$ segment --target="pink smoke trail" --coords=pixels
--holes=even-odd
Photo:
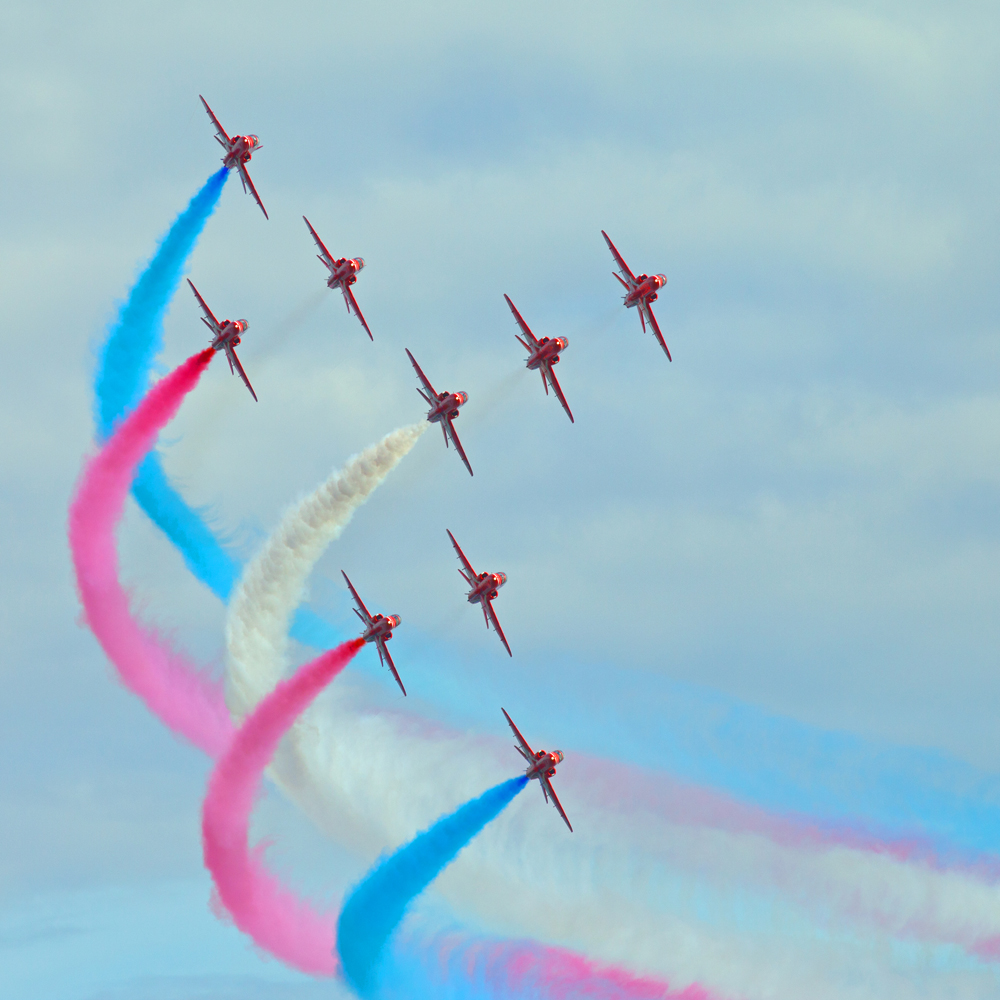
[[[204,861],[212,875],[219,897],[238,927],[260,946],[286,963],[308,974],[332,976],[339,970],[334,954],[336,914],[321,914],[282,885],[263,865],[260,848],[252,852],[248,845],[250,816],[264,771],[285,732],[328,683],[345,667],[365,642],[359,638],[343,644],[311,661],[290,678],[280,682],[244,722],[219,760],[211,776],[202,814]]]
[[[259,946],[296,969],[312,975],[333,976],[340,972],[335,950],[337,913],[321,913],[286,887],[265,868],[260,849],[249,848],[250,817],[263,774],[284,735],[315,698],[350,661],[364,643],[359,637],[319,656],[273,689],[247,718],[215,765],[203,806],[202,821],[204,860],[214,880],[218,896],[238,927]],[[427,979],[474,1000],[476,980],[489,982],[491,996],[519,997],[527,986],[533,996],[555,1000],[584,995],[600,1000],[713,1000],[709,993],[697,985],[674,991],[658,980],[636,977],[622,969],[599,965],[567,951],[526,942],[476,941],[447,937],[423,947],[411,939],[403,948],[406,960],[395,970],[413,985]]]
[[[415,958],[422,967],[419,980],[410,972],[411,985],[415,979],[427,994],[446,1000],[501,1000],[513,997],[530,997],[539,1000],[572,1000],[583,997],[593,1000],[718,1000],[715,996],[698,983],[676,988],[654,978],[636,976],[621,969],[591,961],[571,952],[530,941],[510,941],[471,938],[462,934],[451,933],[437,936],[429,948],[426,943],[415,954],[409,941],[397,949],[397,961],[402,957],[408,966]],[[386,994],[402,996],[406,991],[390,981]]]
[[[129,596],[119,580],[115,531],[138,466],[153,446],[160,430],[171,420],[214,356],[211,347],[189,358],[150,389],[137,408],[120,425],[101,450],[87,461],[69,511],[69,540],[84,617],[127,688],[136,693],[163,723],[213,757],[222,752],[233,731],[221,684],[206,678],[198,667],[173,650],[154,632],[140,623],[131,613]]]

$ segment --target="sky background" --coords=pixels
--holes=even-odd
[[[1000,14],[988,3],[529,4],[463,5],[12,4],[0,11],[0,260],[2,573],[0,747],[7,765],[0,787],[0,954],[24,998],[303,997],[336,995],[263,959],[209,912],[197,830],[207,762],[169,736],[118,685],[78,614],[65,537],[66,505],[92,437],[92,371],[105,328],[168,225],[219,163],[201,92],[229,131],[261,136],[251,170],[270,222],[232,178],[191,260],[190,275],[216,314],[251,321],[240,353],[260,404],[217,363],[171,427],[164,464],[185,492],[248,555],[288,505],[356,451],[423,413],[403,347],[409,347],[437,388],[470,392],[457,426],[476,474],[472,480],[432,430],[356,517],[313,581],[313,606],[347,630],[352,618],[338,572],[344,567],[369,605],[402,616],[393,656],[411,690],[423,660],[447,661],[462,676],[428,708],[456,724],[499,734],[497,701],[537,726],[557,715],[560,691],[580,713],[546,738],[615,757],[615,734],[630,730],[629,760],[656,746],[656,712],[683,690],[868,742],[937,751],[996,780],[1000,569],[997,109]],[[120,536],[126,577],[151,618],[208,661],[221,660],[224,610],[134,507]],[[335,895],[355,869],[275,795],[258,817],[293,879]],[[602,227],[635,271],[668,274],[655,309],[674,364],[621,306]],[[496,607],[515,656],[512,663],[465,602],[445,530],[450,527],[476,568],[509,574]],[[558,373],[576,424],[526,371],[505,291],[537,335],[571,340]],[[366,258],[355,292],[376,340],[325,289],[302,213],[335,254]],[[205,344],[193,298],[182,288],[167,316],[165,368]]]

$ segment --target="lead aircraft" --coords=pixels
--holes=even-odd
[[[560,360],[559,354],[568,347],[568,338],[562,337],[554,338],[544,337],[540,340],[535,337],[508,296],[503,295],[517,323],[527,339],[527,342],[515,335],[517,340],[530,353],[525,366],[530,370],[540,370],[546,394],[548,394],[550,384],[571,422],[575,422],[571,411],[552,369]]]
[[[426,418],[431,423],[440,423],[446,444],[449,447],[449,438],[454,444],[471,477],[473,471],[453,425],[453,421],[459,414],[459,408],[468,401],[468,394],[463,391],[454,393],[436,392],[407,348],[407,354],[424,388],[416,390],[431,407]]]
[[[491,602],[498,597],[498,589],[508,581],[504,572],[477,574],[464,554],[451,532],[446,529],[462,567],[459,570],[460,574],[472,589],[467,594],[468,603],[479,603],[483,612],[487,628],[492,623],[500,639],[510,656],[512,652],[501,628]]]
[[[354,610],[365,626],[361,637],[365,643],[374,642],[378,651],[381,665],[386,663],[405,697],[406,692],[385,643],[392,638],[392,632],[402,621],[398,615],[383,616],[381,613],[371,616],[343,569],[342,574],[357,606]]]
[[[642,274],[637,277],[632,272],[606,233],[601,231],[622,275],[613,274],[626,290],[624,302],[626,308],[636,307],[639,314],[644,332],[648,321],[656,338],[671,362],[672,358],[651,309],[651,303],[657,300],[657,292],[668,282],[664,274],[651,275]]]
[[[331,272],[326,284],[332,289],[338,287],[342,292],[349,313],[353,310],[373,342],[373,335],[361,312],[350,288],[357,280],[357,274],[365,265],[364,258],[344,258],[334,259],[306,217],[302,216],[319,250],[318,258]]]
[[[256,402],[257,397],[236,354],[235,349],[241,342],[241,336],[248,328],[248,321],[244,319],[233,321],[226,319],[220,322],[214,315],[192,282],[187,280],[200,306],[205,314],[201,319],[213,333],[211,348],[216,351],[224,350],[232,373],[238,373]]]
[[[267,213],[246,168],[246,164],[251,160],[253,152],[263,148],[257,135],[239,135],[229,136],[203,97],[199,95],[206,111],[216,128],[216,138],[226,151],[222,159],[226,169],[238,169],[245,193],[249,190],[267,219]]]
[[[546,801],[550,800],[572,833],[573,829],[549,780],[556,775],[556,765],[563,761],[564,755],[561,750],[550,752],[532,750],[506,711],[501,709],[517,741],[517,750],[528,764],[525,774],[529,780],[538,779]]]

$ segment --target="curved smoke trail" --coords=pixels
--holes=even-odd
[[[824,815],[872,814],[883,823],[919,824],[929,815],[930,829],[942,831],[944,852],[953,837],[988,852],[996,841],[995,779],[971,773],[956,764],[886,748],[873,748],[834,734],[817,734],[775,718],[757,719],[748,705],[729,705],[724,728],[717,724],[718,707],[707,694],[678,698],[674,691],[670,698],[680,716],[659,728],[676,736],[666,741],[664,766],[781,811],[792,809]],[[940,935],[986,955],[995,953],[997,937],[991,920],[984,940],[977,930],[979,920],[954,916],[965,911],[982,912],[985,898],[966,908],[963,897],[991,895],[990,888],[965,873],[913,872],[889,858],[875,857],[860,860],[861,869],[890,868],[877,874],[902,887],[883,894],[881,879],[858,879],[867,894],[887,897],[876,909],[884,911],[884,925],[929,937]],[[135,484],[141,503],[180,548],[195,573],[225,600],[238,567],[199,518],[172,489],[153,455]],[[148,376],[163,308],[172,292],[168,289],[148,313],[154,319],[144,326],[140,313],[123,312],[100,361],[102,373],[117,354],[114,377],[97,376],[98,422],[108,434],[114,415],[127,409],[129,393],[140,391]],[[227,172],[221,171],[209,181],[171,231],[128,301],[139,303],[141,289],[152,289],[162,275],[170,273],[170,258],[180,261],[173,278],[175,287],[180,268],[211,210],[204,211],[213,182],[223,183]],[[329,625],[302,608],[291,625],[295,637],[316,646],[332,646],[339,636]],[[789,759],[807,759],[812,763],[803,775],[790,774],[782,763]],[[928,893],[933,901],[929,920],[913,900]],[[872,779],[872,755],[878,752],[877,786]],[[918,885],[925,875],[938,883],[928,890]],[[930,862],[930,868],[947,868],[956,859],[945,856],[943,865]],[[821,849],[839,850],[836,834]],[[132,390],[113,384],[122,377]],[[875,855],[887,850],[872,842]],[[903,901],[900,910],[892,911],[895,899]],[[130,327],[129,337],[114,336]],[[840,894],[850,896],[850,888],[844,885]],[[927,785],[928,772],[938,784]]]
[[[636,978],[619,969],[600,967],[573,953],[524,942],[474,939],[453,934],[435,939],[403,938],[387,963],[382,953],[410,904],[470,840],[508,804],[527,782],[524,776],[508,780],[444,818],[380,864],[350,895],[338,920],[315,909],[278,881],[264,866],[260,852],[249,849],[249,818],[267,763],[299,715],[350,660],[363,643],[359,638],[319,657],[282,682],[250,714],[220,758],[209,781],[202,818],[204,856],[220,899],[238,927],[268,952],[305,973],[330,976],[337,972],[335,938],[347,979],[367,993],[378,975],[385,996],[446,996],[471,1000],[480,995],[502,1000],[529,997],[546,1000],[585,995],[595,1000],[712,1000],[704,989],[694,986],[677,993],[658,980]]]
[[[212,175],[175,221],[133,287],[108,333],[108,337],[100,352],[95,381],[95,415],[99,440],[105,440],[112,433],[115,423],[134,408],[147,389],[152,363],[162,348],[162,328],[165,311],[179,284],[185,265],[208,219],[214,211],[230,171],[224,167]]]
[[[440,892],[461,911],[474,913],[489,926],[580,949],[602,961],[650,971],[676,981],[709,983],[723,992],[739,992],[745,983],[769,978],[761,963],[779,967],[790,992],[830,964],[862,966],[870,979],[909,997],[879,956],[838,938],[858,923],[884,942],[896,938],[957,943],[968,949],[989,948],[1000,926],[993,888],[971,871],[935,871],[909,861],[903,848],[836,829],[764,816],[728,797],[690,788],[657,796],[641,791],[654,777],[627,768],[634,797],[607,795],[614,765],[604,764],[569,786],[589,830],[565,846],[554,843],[547,815],[521,810],[484,833],[441,878]],[[271,774],[291,798],[329,835],[368,855],[413,836],[430,804],[441,813],[454,807],[455,799],[492,783],[506,767],[497,744],[437,729],[432,732],[394,713],[358,711],[356,699],[347,710],[340,695],[325,706],[328,715],[314,725],[297,727],[272,761]],[[300,598],[309,570],[329,539],[326,510],[315,520],[306,502],[290,514],[247,572],[227,621],[228,671],[227,701],[236,718],[243,717],[283,674],[286,637],[282,629]],[[753,940],[744,933],[745,911],[766,928],[795,925],[817,927],[812,939],[789,957],[781,934]],[[746,900],[727,917],[712,903],[707,924],[703,897],[729,898],[734,891]],[[466,764],[446,787],[427,778],[451,767],[458,758]],[[689,945],[677,955],[663,948],[664,934],[681,934]]]
[[[240,727],[212,773],[203,806],[202,821],[204,859],[214,881],[220,899],[240,929],[271,954],[305,973],[333,976],[337,969],[333,951],[335,916],[320,914],[279,883],[265,868],[260,851],[252,852],[248,846],[250,816],[265,768],[285,732],[326,685],[346,666],[364,642],[357,638],[319,656],[275,687]]]
[[[378,984],[383,950],[413,901],[481,830],[499,814],[525,786],[528,778],[523,776],[505,781],[467,803],[379,863],[351,893],[343,905],[337,926],[337,945],[345,977],[362,996],[371,996]]]
[[[338,537],[355,511],[415,444],[429,425],[423,422],[396,430],[349,461],[311,494],[288,511],[261,550],[247,566],[230,604],[225,627],[229,667],[227,697],[233,714],[240,720],[277,682],[284,671],[289,622],[302,597],[310,571],[331,541]]]
[[[188,359],[153,387],[127,419],[120,424],[103,448],[87,462],[69,511],[69,537],[76,578],[86,620],[126,686],[139,696],[166,725],[212,756],[220,752],[233,731],[220,686],[200,673],[199,669],[166,645],[153,631],[142,626],[131,614],[129,597],[119,581],[115,531],[138,463],[153,445],[159,432],[174,416],[186,394],[193,389],[215,353],[209,348]]]
[[[217,204],[229,173],[224,167],[211,176],[182,213],[178,216],[129,294],[100,351],[95,379],[95,411],[98,439],[105,440],[112,432],[116,422],[132,409],[148,385],[153,362],[163,347],[163,319],[168,304],[176,291],[191,252]],[[242,567],[238,560],[231,556],[197,511],[190,508],[168,480],[157,454],[152,452],[140,465],[132,487],[137,502],[180,552],[191,572],[223,601],[227,601]],[[308,609],[300,609],[292,626],[296,639],[318,648],[333,646],[340,640],[337,631]]]
[[[505,941],[452,932],[418,940],[408,937],[394,940],[391,953],[383,957],[378,984],[379,1000],[410,1000],[414,997],[433,997],[437,1000],[566,1000],[583,997],[593,1000],[712,1000],[713,994],[698,984],[675,989],[658,979],[636,977],[616,968],[595,963],[573,953],[527,941]]]
[[[495,933],[523,935],[588,954],[592,960],[626,967],[682,984],[697,983],[724,994],[754,994],[755,985],[777,997],[799,997],[806,983],[813,998],[854,996],[842,976],[851,967],[872,989],[857,996],[919,997],[925,971],[918,948],[893,941],[953,942],[973,952],[1000,929],[995,888],[970,871],[936,871],[881,851],[879,844],[838,844],[827,831],[769,817],[724,797],[633,768],[574,757],[560,791],[577,831],[572,838],[553,836],[552,811],[528,801],[485,831],[440,878],[437,889],[458,913],[472,915]],[[368,857],[412,837],[430,808],[443,813],[497,780],[510,765],[510,744],[426,727],[397,714],[363,708],[355,694],[340,689],[324,702],[324,714],[285,743],[271,768],[283,788],[307,815],[331,837]],[[943,961],[935,974],[948,983],[967,974]],[[993,983],[992,972],[975,966],[972,978]],[[914,958],[902,973],[893,949]],[[664,948],[665,939],[685,942],[678,950]]]

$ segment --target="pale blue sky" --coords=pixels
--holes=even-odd
[[[588,673],[622,665],[627,684],[686,682],[810,726],[941,752],[995,775],[1000,542],[997,133],[997,11],[989,3],[795,3],[434,5],[7,4],[0,16],[0,94],[5,110],[0,166],[0,299],[3,303],[0,492],[4,508],[0,745],[10,773],[0,792],[0,820],[14,847],[0,857],[3,940],[24,970],[33,914],[72,913],[66,925],[109,941],[110,913],[151,921],[161,886],[178,921],[189,900],[201,938],[167,953],[127,947],[82,979],[55,961],[20,997],[81,997],[163,997],[181,996],[155,976],[216,976],[211,995],[312,997],[264,965],[207,911],[196,834],[205,763],[168,736],[116,684],[90,636],[78,626],[64,535],[65,506],[90,439],[92,349],[158,237],[219,161],[197,94],[203,93],[229,131],[257,132],[264,145],[251,170],[272,219],[268,223],[232,179],[193,259],[191,275],[215,310],[251,320],[242,355],[261,404],[218,367],[179,417],[166,463],[193,502],[209,504],[247,546],[336,463],[421,411],[403,349],[409,346],[437,386],[471,393],[458,427],[477,476],[474,481],[431,434],[347,530],[313,588],[317,607],[348,623],[337,570],[404,619],[393,650],[401,667],[440,643],[456,661],[490,672],[490,692],[524,701],[531,672],[559,662],[559,677],[586,690]],[[188,578],[178,558],[133,509],[121,538],[127,573],[152,616],[209,660],[220,656],[222,608]],[[367,259],[355,292],[376,337],[373,345],[332,295],[298,323],[285,322],[323,286],[301,214],[307,214],[332,250]],[[519,661],[514,669],[462,599],[446,526],[478,562],[511,577],[496,608]],[[620,302],[602,227],[635,269],[668,274],[656,311],[675,360],[671,365]],[[577,424],[524,373],[504,291],[539,335],[568,335],[571,345],[558,372]],[[193,304],[181,292],[167,320],[167,365],[204,342]],[[581,699],[578,743],[612,711],[628,722],[629,696],[610,707]],[[275,811],[264,818],[320,863],[311,832]],[[320,875],[303,860],[295,870],[315,887],[349,877],[350,858]],[[479,724],[487,716],[457,699],[438,708]],[[72,958],[69,934],[29,947]]]

